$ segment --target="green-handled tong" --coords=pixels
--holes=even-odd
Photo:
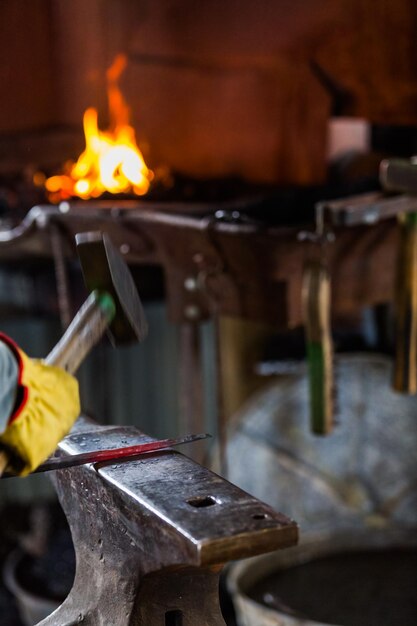
[[[330,279],[328,271],[321,262],[308,263],[304,271],[302,296],[306,337],[309,384],[311,425],[313,433],[320,435],[329,434],[333,427],[333,415],[334,411],[333,392],[334,379],[333,370],[333,346],[330,322]]]

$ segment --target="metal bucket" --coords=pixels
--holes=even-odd
[[[234,604],[238,626],[400,626],[414,626],[417,622],[417,603],[415,589],[417,574],[417,540],[414,532],[394,532],[367,531],[355,534],[317,535],[305,537],[301,545],[297,547],[233,564],[228,573],[228,587]],[[347,580],[351,572],[345,572],[351,556],[354,564],[360,563],[361,567],[352,578]],[[327,568],[325,575],[313,580],[307,578],[321,567],[327,560]],[[375,572],[375,566],[379,566],[387,560],[384,571]],[[397,556],[395,569],[392,559],[393,554]],[[288,589],[296,580],[295,589]],[[396,577],[399,567],[403,573]],[[413,569],[410,577],[410,562]],[[338,586],[340,591],[334,594]]]
[[[338,420],[334,433],[326,437],[312,435],[309,426],[307,377],[304,369],[276,380],[247,403],[232,422],[227,449],[228,477],[232,482],[295,519],[300,524],[301,542],[299,547],[237,565],[230,573],[230,583],[241,626],[286,626],[322,624],[334,626],[334,622],[319,621],[283,613],[256,601],[247,594],[253,582],[263,578],[266,573],[291,567],[301,562],[310,562],[329,553],[397,546],[412,546],[417,524],[417,398],[396,394],[391,388],[392,364],[386,356],[367,354],[338,356],[336,367]],[[395,625],[402,624],[401,618]]]

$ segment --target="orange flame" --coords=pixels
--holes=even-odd
[[[70,162],[65,166],[65,174],[49,177],[44,183],[51,201],[59,201],[75,196],[85,199],[98,197],[107,191],[114,194],[123,193],[146,194],[153,178],[153,172],[148,169],[136,141],[134,128],[129,124],[130,110],[118,86],[118,81],[127,64],[125,55],[118,55],[107,72],[107,85],[110,121],[110,128],[106,131],[101,131],[98,127],[98,114],[96,108],[89,108],[84,112],[83,123],[86,146],[76,163]]]

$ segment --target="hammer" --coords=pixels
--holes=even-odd
[[[143,340],[147,334],[147,325],[139,295],[127,265],[106,234],[98,232],[76,234],[77,249],[86,286],[91,293],[78,312],[63,336],[44,361],[48,364],[58,366],[73,374],[93,347],[97,344],[106,331],[113,345]]]
[[[76,235],[76,242],[85,284],[91,293],[75,316],[67,330],[45,360],[47,364],[61,367],[71,374],[75,373],[86,356],[102,337],[106,331],[113,345],[143,340],[147,333],[147,325],[139,295],[127,265],[106,234],[98,232],[89,232]],[[9,463],[9,458],[6,451],[0,451],[0,477]]]

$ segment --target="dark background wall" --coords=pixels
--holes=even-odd
[[[323,180],[325,172],[327,122],[334,109],[334,99],[317,76],[322,70],[338,95],[337,114],[360,116],[378,123],[415,124],[417,119],[416,46],[415,30],[417,6],[413,0],[382,0],[376,4],[373,0],[231,0],[158,0],[35,0],[28,2],[5,0],[0,5],[0,77],[3,92],[0,104],[0,167],[2,163],[1,134],[43,131],[42,151],[28,140],[20,158],[49,162],[75,156],[82,146],[81,119],[86,106],[97,105],[104,125],[106,118],[105,71],[118,51],[129,55],[129,65],[122,82],[141,144],[152,167],[166,166],[194,177],[217,177],[235,175],[255,181],[309,183]],[[66,137],[55,150],[57,133]]]

